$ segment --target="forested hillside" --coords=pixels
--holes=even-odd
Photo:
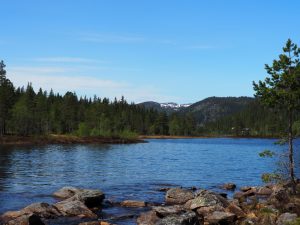
[[[111,137],[115,136],[124,137],[132,137],[138,135],[183,135],[187,136],[194,135],[278,135],[284,131],[284,124],[286,119],[284,113],[274,110],[270,110],[260,105],[258,101],[253,98],[243,97],[213,97],[205,99],[183,109],[172,113],[162,110],[157,110],[158,103],[153,102],[149,105],[142,105],[128,104],[124,98],[111,100],[107,98],[100,98],[96,96],[92,98],[78,97],[74,92],[68,92],[63,95],[56,93],[52,91],[48,92],[41,89],[36,93],[30,83],[25,87],[14,87],[13,83],[7,78],[4,63],[0,62],[0,135],[19,135],[23,136],[34,135],[61,134],[69,134],[81,136],[94,136]],[[299,118],[299,114],[294,116]]]
[[[119,100],[115,99],[112,101],[107,98],[100,99],[96,96],[93,98],[77,97],[76,93],[68,92],[63,96],[52,91],[48,92],[41,89],[36,93],[30,83],[25,87],[14,87],[13,83],[6,77],[5,65],[2,60],[0,63],[0,135],[20,135],[24,136],[33,135],[58,134],[72,134],[82,136],[102,136],[106,137],[117,136],[131,137],[137,134],[141,134],[145,135],[154,134],[158,135],[179,134],[191,135],[195,125],[194,121],[189,117],[180,117],[174,116],[174,120],[164,112],[159,112],[154,109],[142,107],[134,104],[128,104],[123,97]]]

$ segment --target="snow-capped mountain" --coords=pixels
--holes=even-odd
[[[140,103],[137,105],[142,105],[143,107],[150,108],[160,111],[164,111],[168,113],[173,113],[173,112],[181,110],[187,108],[193,104],[179,104],[172,102],[163,103],[159,103],[151,101],[149,101],[147,102]]]
[[[185,108],[190,106],[192,104],[178,104],[173,102],[169,102],[167,103],[160,103],[160,106],[163,108],[170,108],[176,110],[180,109],[181,108]]]

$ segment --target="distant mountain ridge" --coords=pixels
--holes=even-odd
[[[143,106],[146,108],[152,108],[158,111],[164,112],[171,113],[177,112],[181,114],[189,114],[193,115],[199,125],[204,124],[208,122],[213,122],[220,118],[236,113],[242,110],[250,103],[254,101],[254,98],[250,97],[210,97],[192,104],[179,104],[171,102],[167,103],[147,102],[140,103],[139,105]]]
[[[154,109],[158,111],[164,111],[168,113],[177,112],[192,105],[193,104],[180,104],[172,102],[160,103],[155,102],[151,101],[147,101],[139,104],[138,105],[144,106],[146,108],[150,108]]]

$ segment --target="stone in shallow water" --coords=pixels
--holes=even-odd
[[[198,208],[203,207],[216,206],[225,207],[229,205],[229,203],[226,198],[223,197],[215,193],[206,190],[202,190],[197,193],[195,198],[188,201],[185,205],[186,208],[189,209],[193,210]]]
[[[80,201],[84,203],[87,207],[91,208],[92,207],[100,206],[102,203],[105,197],[104,193],[102,191],[96,190],[82,190],[73,197]]]
[[[194,193],[190,190],[188,190],[180,188],[171,188],[171,189],[167,191],[165,198],[166,203],[169,204],[182,204],[186,203],[186,202],[194,197]]]
[[[185,208],[181,205],[175,205],[171,206],[162,206],[152,207],[152,210],[156,212],[156,214],[160,217],[164,217],[171,214],[177,214],[181,213],[185,211]]]
[[[91,221],[89,222],[85,222],[78,224],[81,225],[113,225],[113,224],[103,221]]]
[[[227,183],[223,185],[222,188],[223,189],[233,191],[236,189],[236,185],[233,183]]]
[[[137,224],[140,225],[155,225],[157,221],[161,220],[160,219],[155,211],[149,211],[141,214],[140,215],[137,219]]]
[[[78,188],[72,187],[66,186],[68,187],[64,187],[60,189],[54,193],[53,192],[53,196],[57,198],[66,199],[72,197],[76,194],[80,192],[80,189]]]
[[[64,199],[68,199],[72,198],[73,200],[77,200],[83,202],[86,206],[90,208],[94,207],[101,206],[102,203],[105,197],[104,193],[102,191],[98,190],[85,189],[81,189],[73,187],[64,187],[62,188],[53,194],[53,196],[59,198]]]
[[[62,201],[55,204],[54,206],[58,208],[58,209],[63,215],[64,216],[75,216],[91,218],[97,218],[96,214],[94,214],[83,202],[76,200],[68,199],[63,201]]]
[[[128,200],[124,200],[126,201],[121,202],[121,206],[126,207],[146,207],[147,203],[146,205],[146,202],[142,201]]]
[[[62,215],[60,211],[54,206],[47,203],[34,203],[18,211],[9,211],[5,213],[1,216],[2,220],[8,221],[16,219],[19,217],[21,217],[25,216],[25,220],[28,216],[28,215],[32,215],[37,216],[41,218],[55,218]],[[35,218],[37,217],[32,217]]]
[[[170,215],[163,218],[157,222],[156,223],[155,225],[200,225],[200,221],[197,216],[195,212],[190,211],[182,214],[177,215],[177,214]]]

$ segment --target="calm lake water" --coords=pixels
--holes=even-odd
[[[249,185],[261,185],[261,174],[265,172],[272,172],[275,168],[274,159],[262,159],[257,154],[266,149],[281,152],[285,147],[274,145],[275,139],[246,139],[212,138],[210,139],[148,140],[148,143],[125,145],[62,145],[34,146],[0,147],[0,213],[21,208],[33,202],[56,202],[50,194],[64,186],[71,186],[100,189],[104,191],[108,200],[119,201],[127,199],[142,200],[149,202],[163,202],[164,193],[158,191],[159,188],[166,186],[180,186],[189,187],[193,186],[217,190],[219,185],[228,182],[235,182],[238,186]],[[118,214],[129,214],[133,211],[117,208],[106,208],[103,216],[108,217]],[[133,219],[114,222],[118,224],[135,224]],[[299,141],[296,148],[298,163],[299,161]]]

